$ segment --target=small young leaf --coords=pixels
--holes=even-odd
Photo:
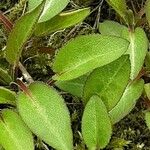
[[[135,107],[136,102],[141,95],[143,91],[144,82],[141,78],[141,80],[135,81],[127,86],[125,92],[124,91],[123,95],[118,103],[109,113],[109,115],[111,119],[112,124],[114,124],[118,122],[128,114],[129,114],[131,110]]]
[[[145,7],[146,17],[149,24],[150,26],[150,0],[147,0],[146,3]]]
[[[117,104],[121,97],[127,85],[129,80],[130,70],[130,64],[129,57],[126,55],[123,56],[117,60],[109,64],[99,68],[95,69],[88,78],[85,84],[84,90],[84,94],[83,99],[84,103],[88,103],[87,102],[90,98],[92,95],[96,94],[100,96],[106,106],[108,110],[110,110]]]
[[[42,14],[41,15],[40,20],[39,18],[39,22],[44,22],[49,20],[55,16],[59,13],[66,7],[70,0],[46,0],[45,6]],[[32,10],[36,8],[42,1],[43,0],[29,0],[29,10]]]
[[[56,56],[54,62],[53,66],[53,70],[57,73],[53,78],[55,80],[70,80],[76,78],[85,74],[89,72],[98,67],[104,66],[105,65],[117,59],[128,49],[129,43],[127,40],[118,37],[112,36],[108,36],[96,34],[94,35],[88,35],[77,37],[76,39],[72,40],[66,45],[62,48],[60,50]]]
[[[83,88],[88,75],[86,75],[79,77],[79,78],[67,81],[57,81],[55,84],[56,86],[62,90],[63,90],[75,96],[82,97],[83,93]]]
[[[146,35],[143,29],[138,27],[138,28],[135,29],[135,32],[129,32],[130,45],[128,51],[130,55],[131,67],[131,73],[130,77],[132,80],[136,78],[137,77],[139,73],[142,68],[144,62],[144,58],[145,59],[148,48],[148,40]]]
[[[101,99],[98,96],[94,95],[96,96],[92,96],[86,106],[83,114],[82,123],[82,132],[84,140],[86,144],[89,149],[89,150],[93,150],[105,148],[107,144],[108,144],[111,137],[112,131],[112,129],[110,119],[108,115],[107,110],[104,104]]]
[[[90,9],[88,8],[83,8],[85,9],[74,10],[76,11],[65,12],[60,14],[49,20],[48,21],[37,24],[36,30],[35,31],[35,35],[37,36],[41,36],[52,33],[53,32],[63,29],[70,27],[76,24],[81,22],[82,21],[89,15],[90,11]]]
[[[126,16],[127,8],[126,1],[124,0],[107,0],[108,4],[111,6],[112,6],[113,9],[126,21],[126,18],[125,20]]]
[[[150,112],[149,111],[145,113],[145,120],[148,127],[150,130]]]
[[[144,85],[144,88],[146,95],[150,101],[150,83],[148,83]]]
[[[15,105],[16,101],[16,94],[13,92],[3,87],[0,87],[0,104],[8,104]]]
[[[52,88],[48,86],[43,83],[37,82],[35,82],[31,84],[30,85],[25,92],[21,92],[18,97],[18,109],[21,116],[25,122],[34,134],[35,134],[48,144],[56,149],[63,150],[71,150],[73,149],[72,140],[72,134],[70,120],[69,113],[67,108],[62,97]]]
[[[34,146],[32,134],[28,128],[17,113],[11,110],[4,110],[1,112],[0,127],[0,145],[1,145],[7,150],[34,150]]]
[[[10,82],[12,82],[12,79],[11,76],[8,74],[9,73],[1,68],[0,69],[0,84],[3,85],[9,85]]]
[[[6,57],[7,61],[11,64],[15,64],[18,63],[23,47],[25,43],[32,34],[36,23],[37,22],[40,15],[42,11],[44,6],[45,0],[37,7],[37,8],[30,12],[25,15],[18,20],[15,25],[10,34],[7,42],[6,53]]]
[[[106,20],[107,21],[103,21],[105,22],[99,24],[99,32],[104,35],[111,35],[119,37],[122,37],[122,33],[125,28],[127,29],[127,27],[118,23],[118,22]]]

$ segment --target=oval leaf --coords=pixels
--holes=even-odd
[[[40,17],[39,22],[44,22],[48,20],[49,20],[55,16],[59,13],[66,7],[70,0],[46,0],[45,6],[43,12]],[[29,10],[35,9],[42,1],[43,0],[28,0],[29,2]]]
[[[16,99],[16,94],[13,92],[3,87],[0,87],[0,104],[8,104],[15,105]]]
[[[112,130],[110,119],[108,115],[107,110],[104,104],[101,99],[98,96],[94,95],[96,96],[92,96],[86,106],[83,114],[82,123],[82,132],[84,140],[87,146],[90,150],[94,150],[106,147],[106,146],[109,142],[110,138],[111,138]]]
[[[65,12],[60,14],[53,18],[48,21],[37,24],[36,30],[35,31],[35,35],[37,36],[41,36],[49,34],[56,31],[70,27],[76,24],[81,22],[89,15],[90,11],[90,9],[88,8],[83,8],[85,9],[74,10],[76,11]]]
[[[21,92],[18,97],[18,106],[19,112],[21,116],[25,122],[29,127],[34,134],[35,134],[43,140],[48,144],[56,149],[65,150],[72,150],[72,134],[70,120],[69,113],[64,101],[60,95],[53,89],[43,83],[37,82],[31,84],[28,88],[25,93]]]
[[[146,35],[143,29],[138,27],[138,28],[135,29],[135,32],[129,32],[129,36],[130,44],[128,51],[129,55],[130,53],[131,69],[131,73],[130,77],[132,80],[136,78],[137,77],[139,73],[142,68],[144,62],[144,58],[145,59],[148,48],[148,40]]]
[[[0,69],[0,84],[3,85],[9,85],[10,82],[12,82],[12,79],[11,76],[8,74],[9,73],[1,68]]]
[[[37,8],[30,12],[25,15],[18,20],[15,25],[10,34],[7,42],[6,53],[6,57],[7,61],[11,64],[15,64],[18,63],[23,47],[25,43],[29,38],[32,35],[33,31],[34,28],[42,11],[44,6],[45,0],[37,7]]]
[[[22,120],[19,115],[11,110],[4,110],[1,112],[0,127],[0,145],[1,145],[7,150],[23,150],[25,149],[30,150],[34,150],[34,144],[32,134],[28,128]]]
[[[122,37],[122,33],[125,28],[127,29],[127,27],[118,23],[118,22],[106,20],[107,21],[103,21],[105,22],[99,24],[99,32],[104,35],[111,35],[115,36]]]
[[[108,110],[110,110],[117,104],[121,97],[127,85],[129,80],[130,70],[130,64],[129,57],[126,55],[123,56],[117,60],[109,64],[99,68],[95,69],[88,78],[85,84],[84,90],[84,94],[83,99],[84,103],[87,103],[91,96],[95,94],[99,95],[105,104]]]
[[[63,90],[75,96],[82,97],[83,93],[83,91],[84,85],[88,75],[86,75],[79,77],[79,78],[67,81],[59,81],[55,82],[55,85],[62,90]]]
[[[114,124],[118,122],[123,118],[130,113],[130,112],[135,106],[136,102],[141,95],[143,91],[144,82],[141,78],[141,80],[135,81],[127,86],[125,92],[124,91],[123,95],[118,103],[109,113],[109,115],[111,119],[112,124]]]
[[[57,80],[70,80],[76,78],[85,74],[89,72],[98,67],[103,66],[119,58],[127,49],[129,45],[128,41],[124,39],[117,37],[112,36],[108,36],[96,34],[97,35],[87,35],[78,37],[74,40],[72,40],[62,48],[60,50],[56,56],[54,62],[53,66],[53,70],[57,73],[55,77],[52,79]]]

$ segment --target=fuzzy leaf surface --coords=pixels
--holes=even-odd
[[[132,80],[136,78],[137,77],[139,73],[142,68],[144,61],[145,58],[147,53],[148,47],[148,40],[146,35],[143,29],[138,27],[138,28],[135,29],[135,32],[129,32],[129,36],[130,44],[129,49],[127,50],[130,55],[131,67],[131,73],[130,77]]]
[[[0,104],[8,104],[15,105],[16,101],[16,94],[13,92],[3,87],[0,87]]]
[[[81,22],[89,15],[90,11],[90,9],[88,8],[83,8],[85,9],[81,9],[73,11],[65,12],[60,14],[49,20],[48,21],[37,24],[36,30],[35,31],[35,35],[38,36],[43,36],[49,34],[53,32],[67,28],[77,24]]]
[[[122,37],[122,33],[125,28],[128,28],[126,26],[122,25],[117,22],[108,20],[105,21],[99,24],[99,32],[104,35],[111,35],[115,36]]]
[[[135,106],[136,102],[141,95],[143,91],[144,83],[145,82],[141,79],[142,80],[135,81],[127,86],[124,93],[123,94],[123,95],[117,104],[109,113],[109,115],[111,119],[112,124],[114,124],[118,122],[127,115],[128,115]]]
[[[39,19],[39,22],[44,22],[49,20],[55,16],[63,10],[67,5],[70,1],[71,0],[46,0],[46,1],[43,12],[42,13]],[[29,3],[29,10],[32,10],[36,8],[42,1],[43,0],[30,0],[28,1]]]
[[[18,63],[20,57],[22,52],[23,47],[25,43],[30,37],[34,31],[35,26],[43,9],[45,1],[45,0],[39,5],[39,6],[32,11],[26,14],[19,19],[14,26],[14,27],[11,32],[8,38],[7,42],[6,53],[6,57],[7,61],[11,64],[15,64]]]
[[[0,127],[0,145],[1,145],[7,150],[23,150],[25,149],[30,150],[34,150],[34,144],[32,134],[28,127],[25,124],[22,120],[20,116],[15,112],[11,110],[4,110],[1,112]]]
[[[117,104],[121,97],[128,83],[130,74],[130,63],[128,55],[124,55],[124,56],[109,64],[99,68],[95,69],[88,78],[85,84],[84,90],[84,94],[83,99],[84,103],[88,103],[87,102],[90,98],[92,95],[96,94],[100,96],[106,106],[108,110],[110,110]]]
[[[88,148],[88,149],[93,150],[98,149],[102,148],[101,149],[105,148],[107,144],[108,144],[111,137],[112,131],[111,123],[108,114],[107,110],[102,100],[96,95],[95,95],[93,96],[92,96],[86,106],[83,114],[82,123],[82,132],[84,140]]]
[[[119,58],[128,49],[129,43],[127,40],[117,37],[113,36],[109,36],[96,34],[92,34],[92,35],[79,36],[73,40],[69,41],[65,46],[61,48],[55,58],[53,65],[53,71],[57,73],[56,74],[53,78],[55,80],[70,80],[76,78],[85,74],[89,72],[98,67],[104,66],[105,65]]]
[[[20,114],[24,121],[28,126],[34,134],[35,134],[48,144],[54,148],[56,149],[65,150],[71,150],[73,149],[72,140],[72,136],[71,125],[70,121],[69,112],[65,104],[63,99],[54,89],[43,83],[39,82],[35,82],[31,84],[30,84],[26,91],[25,92],[21,92],[18,97],[18,109]]]

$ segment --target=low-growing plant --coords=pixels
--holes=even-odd
[[[70,0],[28,0],[28,12],[22,16],[13,25],[5,15],[1,13],[0,18],[5,28],[10,32],[7,40],[7,44],[1,55],[3,59],[0,70],[0,105],[5,105],[6,108],[1,110],[0,119],[0,145],[7,150],[33,150],[35,146],[34,142],[35,136],[40,141],[44,141],[43,145],[48,149],[47,145],[58,150],[70,150],[77,149],[78,145],[74,144],[73,140],[74,134],[72,130],[69,110],[61,93],[58,89],[69,93],[73,96],[80,98],[83,104],[80,135],[80,140],[84,143],[81,149],[97,150],[105,148],[110,141],[113,131],[113,126],[128,114],[134,108],[137,101],[143,93],[147,103],[150,104],[150,82],[144,85],[143,74],[149,73],[150,65],[150,55],[148,51],[149,43],[147,36],[143,28],[139,25],[143,20],[143,16],[146,11],[146,18],[150,25],[150,0],[147,0],[145,7],[140,13],[134,14],[132,10],[128,9],[125,0],[107,0],[108,4],[115,10],[120,18],[120,23],[110,20],[106,20],[99,24],[99,33],[95,33],[86,35],[82,35],[70,40],[59,49],[54,56],[51,68],[54,74],[47,83],[39,81],[34,81],[33,79],[22,64],[22,53],[28,44],[27,42],[31,37],[41,37],[46,36],[58,31],[75,25],[82,22],[88,16],[92,13],[89,8],[81,8],[76,10],[62,11],[68,4]],[[150,105],[147,105],[145,120],[150,129]],[[18,69],[22,72],[23,80],[19,79],[16,73]],[[20,90],[10,88],[12,84],[17,84]]]

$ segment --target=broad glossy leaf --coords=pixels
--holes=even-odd
[[[129,36],[130,44],[128,51],[129,55],[130,53],[131,69],[131,73],[130,77],[132,80],[136,78],[142,68],[144,62],[144,58],[145,59],[148,48],[148,40],[146,35],[143,29],[138,27],[138,28],[135,29],[135,32],[129,32]]]
[[[7,61],[11,64],[15,64],[18,63],[19,59],[21,55],[22,50],[25,43],[29,38],[32,34],[34,30],[34,28],[42,11],[44,6],[45,0],[37,7],[37,8],[21,17],[16,23],[10,34],[7,42],[6,53],[6,57]]]
[[[82,123],[82,132],[85,143],[87,146],[89,150],[93,150],[105,148],[107,144],[108,144],[111,137],[112,131],[111,123],[108,114],[107,110],[103,102],[98,96],[94,95],[95,96],[92,96],[86,106],[83,114]]]
[[[88,75],[86,75],[79,77],[79,78],[67,81],[57,81],[55,84],[56,86],[60,88],[60,89],[65,91],[73,95],[80,97],[82,97],[83,93],[83,91],[84,85]]]
[[[127,86],[124,93],[123,94],[123,95],[120,100],[117,104],[109,113],[109,115],[111,119],[112,124],[114,124],[118,122],[123,118],[130,113],[130,112],[135,106],[136,102],[141,95],[143,91],[144,82],[141,78],[141,80],[135,81]]]
[[[126,17],[127,8],[126,1],[124,0],[107,0],[107,2],[108,2],[111,7],[112,5],[112,7],[121,17],[125,19]]]
[[[127,27],[118,23],[118,22],[107,20],[99,24],[99,32],[104,35],[111,35],[115,36],[122,37],[122,34],[124,33],[122,33],[124,29],[127,29]]]
[[[81,22],[89,15],[90,11],[90,9],[88,8],[83,8],[85,9],[74,10],[76,11],[65,12],[60,14],[49,20],[48,21],[37,24],[36,30],[35,31],[35,35],[37,36],[41,36],[52,33],[53,32],[63,29],[70,27],[76,24]]]
[[[150,26],[150,0],[147,0],[146,3],[145,7],[146,17],[149,24]]]
[[[34,150],[34,144],[32,134],[31,132],[22,120],[20,116],[15,112],[11,110],[4,110],[1,112],[0,127],[0,145],[1,145],[7,150]]]
[[[84,90],[84,94],[83,99],[84,103],[88,103],[87,102],[90,98],[92,95],[96,94],[100,96],[106,106],[108,110],[110,110],[117,104],[121,97],[127,85],[129,80],[130,70],[130,64],[129,57],[126,55],[123,56],[117,60],[109,64],[99,68],[95,69],[88,78],[85,84]]]
[[[18,109],[21,116],[25,122],[34,134],[36,134],[41,139],[51,146],[56,149],[65,150],[72,150],[72,134],[70,120],[69,113],[67,108],[62,97],[52,88],[45,84],[40,82],[34,82],[29,86],[25,93],[21,92],[18,97]]]
[[[117,37],[113,36],[109,36],[96,34],[91,34],[93,35],[88,35],[80,36],[68,42],[65,46],[61,48],[55,58],[53,66],[53,69],[56,74],[53,78],[55,80],[70,80],[76,78],[85,74],[89,72],[98,67],[104,66],[105,65],[117,59],[128,49],[129,43],[127,40]]]
[[[0,87],[0,104],[8,104],[15,105],[16,101],[16,94],[13,92],[3,87]]]
[[[10,82],[12,82],[12,79],[11,76],[8,74],[9,73],[1,68],[0,69],[0,84],[3,85],[9,85]]]
[[[145,120],[148,127],[150,130],[150,112],[149,111],[145,113]]]
[[[39,22],[44,22],[48,20],[49,20],[55,16],[59,13],[66,7],[70,0],[46,0],[45,6],[43,11],[39,20]],[[43,0],[28,0],[29,4],[29,10],[31,10],[37,7],[42,1]]]

